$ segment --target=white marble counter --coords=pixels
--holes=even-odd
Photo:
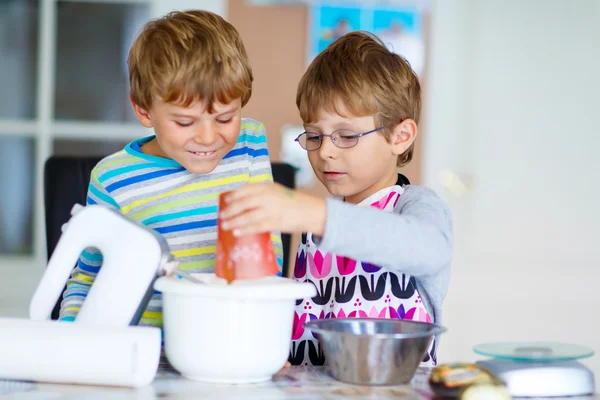
[[[428,370],[419,370],[415,376],[411,385],[387,387],[370,387],[349,385],[337,381],[330,377],[324,368],[306,367],[293,367],[274,377],[272,381],[250,385],[221,385],[200,383],[188,380],[173,372],[160,372],[151,386],[137,389],[108,387],[27,383],[9,383],[0,381],[0,399],[29,399],[33,400],[50,399],[111,399],[121,400],[146,399],[237,399],[284,400],[325,399],[329,400],[348,399],[431,399],[432,395],[427,382]]]

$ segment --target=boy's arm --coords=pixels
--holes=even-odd
[[[268,150],[265,129],[263,124],[255,121],[244,121],[242,127],[247,136],[247,144],[249,153],[249,157],[251,161],[249,183],[273,182],[271,163]],[[272,232],[271,236],[280,272],[283,265],[283,247],[280,232]]]
[[[430,189],[419,186],[408,186],[401,197],[394,213],[383,212],[372,208],[357,207],[334,199],[328,199],[324,234],[318,244],[320,249],[371,263],[418,277],[432,275],[451,262],[453,231],[450,212],[445,203]]]
[[[74,321],[102,264],[103,257],[99,250],[93,247],[89,247],[83,251],[77,264],[71,274],[71,278],[67,282],[67,287],[63,295],[63,299],[60,307],[59,320],[64,321]],[[111,197],[98,180],[95,169],[91,175],[87,198],[86,201],[87,205],[99,204],[119,209],[119,207],[115,200]]]

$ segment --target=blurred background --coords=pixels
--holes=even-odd
[[[291,140],[303,129],[295,105],[296,85],[311,59],[327,44],[348,30],[365,29],[378,33],[393,50],[405,56],[419,75],[424,89],[424,109],[414,161],[402,171],[413,183],[431,186],[452,207],[455,226],[455,247],[451,287],[444,305],[444,324],[449,330],[441,340],[440,362],[473,361],[472,345],[489,341],[544,340],[578,343],[600,350],[597,309],[600,305],[600,246],[596,229],[600,225],[599,190],[595,182],[600,172],[600,75],[600,0],[487,0],[389,1],[194,0],[0,0],[0,316],[26,317],[28,302],[46,265],[42,186],[44,161],[52,154],[107,155],[122,148],[126,142],[149,133],[136,123],[129,105],[125,57],[135,34],[146,21],[174,9],[204,8],[218,13],[235,25],[244,39],[256,75],[253,96],[243,113],[266,124],[271,158],[295,164],[302,190],[325,196],[306,163],[306,155]],[[585,361],[600,374],[600,355]]]

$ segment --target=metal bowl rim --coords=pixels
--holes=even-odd
[[[399,333],[391,334],[380,333],[376,334],[367,334],[369,333],[360,334],[349,332],[343,332],[311,326],[325,320],[313,320],[304,324],[304,327],[317,334],[326,334],[333,333],[344,336],[363,337],[367,337],[379,339],[404,339],[419,338],[439,335],[447,331],[445,327],[436,324],[417,321],[403,320],[396,320],[399,321],[415,324],[425,324],[429,325],[433,328],[426,332]],[[387,322],[395,320],[380,318],[347,318],[347,320],[358,321],[385,321]],[[346,319],[338,319],[342,321]]]

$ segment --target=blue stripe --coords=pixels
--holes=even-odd
[[[147,225],[160,222],[166,221],[193,216],[203,215],[218,212],[218,206],[207,207],[194,209],[178,212],[154,216],[149,218],[142,221],[142,224]]]
[[[231,158],[236,156],[245,155],[249,155],[250,157],[255,158],[262,156],[268,156],[268,149],[264,148],[258,149],[250,149],[246,147],[242,148],[240,148],[231,150],[224,158],[225,159]]]
[[[155,167],[155,165],[151,163],[145,163],[141,164],[136,164],[125,167],[118,168],[108,172],[98,177],[98,181],[102,183],[113,177],[142,169],[151,168]]]
[[[246,135],[246,142],[255,144],[259,144],[266,143],[266,136],[264,135],[256,136],[250,135]]]
[[[248,133],[243,133],[245,134],[240,135],[237,142],[238,143],[243,145],[244,144],[250,143],[255,144],[260,144],[265,143],[267,142],[266,137],[265,135],[256,136],[247,134]]]
[[[255,158],[257,158],[261,156],[267,156],[269,155],[268,150],[267,148],[261,148],[259,149],[248,149],[248,153],[250,157]]]
[[[81,297],[85,298],[87,294],[87,292],[76,292],[74,293],[70,293],[63,296],[64,299],[71,297]]]
[[[87,196],[86,200],[88,205],[94,205],[98,204],[94,199],[89,196]]]
[[[245,133],[241,134],[238,137],[236,144],[242,144],[242,145],[246,143],[248,135]]]
[[[100,266],[95,267],[84,262],[80,258],[78,265],[79,269],[80,269],[83,271],[89,272],[96,273],[100,270]]]
[[[120,209],[120,207],[113,198],[108,195],[101,192],[92,184],[89,187],[89,189],[90,193],[97,197],[98,199],[107,204],[113,205],[114,206]]]
[[[72,322],[75,321],[75,316],[65,316],[61,318],[60,317],[60,321],[68,322]]]
[[[167,169],[155,171],[153,172],[132,177],[119,181],[107,186],[105,190],[110,193],[122,187],[141,182],[153,179],[178,173],[185,170],[184,168],[179,168],[177,169]]]
[[[246,155],[247,153],[247,148],[243,147],[244,148],[233,149],[227,154],[225,155],[223,159],[226,159],[241,155]]]
[[[213,220],[208,220],[193,222],[186,223],[164,227],[154,228],[157,232],[162,234],[181,231],[189,230],[214,226],[218,223],[216,219],[211,219]]]

